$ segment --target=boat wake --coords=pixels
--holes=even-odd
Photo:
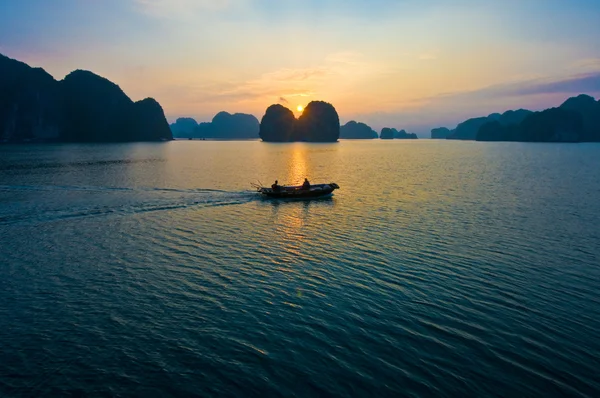
[[[118,216],[126,216],[151,212],[182,210],[191,208],[198,209],[223,206],[242,205],[259,199],[253,191],[230,191],[206,188],[190,189],[160,188],[146,188],[82,186],[29,185],[0,185],[0,199],[3,192],[11,192],[13,197],[18,197],[19,201],[0,201],[0,225],[41,223],[82,218]],[[38,204],[34,207],[28,199],[33,195],[43,195],[45,199],[43,207]]]

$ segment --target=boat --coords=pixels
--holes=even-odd
[[[270,187],[263,187],[259,185],[253,185],[261,195],[270,198],[295,199],[324,197],[332,195],[333,191],[340,188],[337,184],[332,182],[327,184],[317,184],[311,185],[308,189],[303,187],[302,185],[296,186],[279,186],[277,190]]]

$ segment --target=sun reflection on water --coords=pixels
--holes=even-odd
[[[299,185],[303,182],[304,178],[308,178],[307,171],[308,173],[307,156],[307,148],[299,143],[294,145],[291,156],[288,161],[287,170],[288,168],[288,173],[287,180],[290,184]]]

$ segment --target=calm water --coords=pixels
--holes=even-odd
[[[162,396],[590,396],[600,396],[600,145],[492,143],[429,141],[410,142],[350,141],[323,145],[185,141],[160,144],[21,146],[0,146],[0,397],[85,395]],[[287,202],[262,200],[249,190],[251,181],[300,183],[306,175],[313,183],[336,181],[342,188],[329,200]]]

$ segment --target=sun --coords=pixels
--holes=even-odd
[[[303,112],[304,108],[302,105],[298,105],[297,107],[297,111],[299,112]]]

